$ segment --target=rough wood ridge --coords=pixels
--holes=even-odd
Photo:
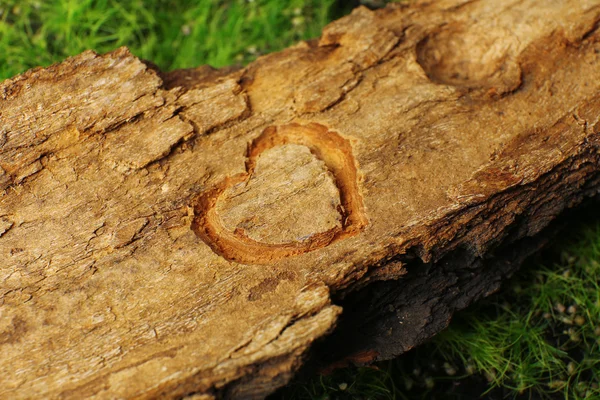
[[[352,300],[381,311],[386,301],[394,303],[383,323],[361,327],[364,341],[338,356],[362,362],[394,356],[441,329],[453,311],[496,288],[501,276],[481,280],[503,260],[486,264],[482,259],[504,242],[535,235],[561,211],[598,192],[600,113],[600,0],[443,0],[391,6],[375,12],[362,8],[326,27],[321,38],[263,57],[243,69],[213,70],[207,67],[164,74],[121,49],[102,56],[87,52],[45,69],[35,69],[0,84],[0,398],[101,398],[262,397],[288,381],[312,344],[333,330],[343,309],[333,302],[376,281],[397,280],[396,290]],[[470,267],[456,275],[446,260]],[[427,301],[415,301],[427,289]]]

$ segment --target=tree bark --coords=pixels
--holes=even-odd
[[[0,83],[0,398],[262,397],[286,383],[301,364],[311,344],[333,330],[343,309],[331,300],[346,297],[367,308],[350,315],[358,322],[368,310],[390,309],[389,314],[372,312],[378,322],[372,325],[342,323],[336,335],[350,335],[360,325],[360,343],[338,351],[336,357],[363,363],[395,356],[441,330],[453,312],[495,289],[506,274],[493,274],[499,264],[485,261],[486,255],[513,258],[500,244],[534,236],[561,212],[598,192],[600,113],[600,0],[564,1],[527,0],[444,0],[391,6],[375,12],[362,8],[326,27],[322,37],[264,57],[242,69],[213,70],[207,67],[164,74],[121,49],[102,56],[87,52],[45,69],[37,69]],[[377,281],[396,281],[378,291],[367,288]]]

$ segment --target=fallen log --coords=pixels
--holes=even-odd
[[[428,338],[444,326],[453,311],[492,291],[506,274],[486,275],[496,267],[485,256],[516,258],[498,251],[504,243],[535,236],[563,210],[598,192],[600,111],[600,0],[573,1],[514,0],[500,4],[492,0],[444,0],[391,6],[375,12],[362,8],[326,27],[321,38],[263,57],[243,69],[215,70],[207,67],[165,74],[122,49],[102,56],[87,52],[45,69],[37,69],[0,83],[0,398],[262,397],[286,383],[301,364],[310,345],[333,330],[343,309],[330,300],[351,296],[382,319],[372,325],[342,323],[336,335],[348,335],[359,326],[361,341],[335,356],[362,363],[392,357]],[[379,281],[396,281],[379,293],[368,288]],[[452,266],[468,265],[457,278]]]

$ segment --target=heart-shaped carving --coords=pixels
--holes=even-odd
[[[337,240],[356,234],[367,225],[362,198],[359,192],[357,170],[349,141],[336,133],[319,124],[313,123],[307,125],[293,124],[269,127],[248,146],[246,172],[226,179],[198,197],[194,205],[195,216],[192,225],[194,232],[218,254],[231,261],[249,264],[266,264],[277,260],[322,248]]]

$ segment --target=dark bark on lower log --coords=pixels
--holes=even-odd
[[[556,173],[569,179],[555,181],[553,173],[543,177],[530,190],[547,195],[534,198],[506,193],[496,200],[498,204],[508,208],[515,201],[528,203],[526,212],[517,219],[499,240],[488,243],[488,249],[484,255],[467,245],[443,256],[440,260],[425,264],[416,257],[412,260],[404,256],[399,258],[406,267],[406,275],[396,281],[377,282],[355,292],[337,302],[345,310],[335,332],[325,340],[321,357],[316,356],[324,372],[347,364],[362,365],[393,358],[409,350],[433,336],[447,326],[454,312],[463,309],[473,302],[496,291],[507,277],[511,276],[527,257],[539,250],[567,223],[572,212],[555,220],[568,207],[573,207],[600,192],[600,175],[596,172],[600,166],[600,158],[591,152],[569,161],[558,167]],[[581,163],[588,164],[594,168],[581,168]],[[576,190],[572,186],[573,181],[577,181]],[[551,226],[547,226],[548,221],[553,221]]]
[[[478,257],[467,249],[456,250],[434,264],[424,265],[417,259],[408,262],[406,275],[401,280],[378,282],[351,293],[336,301],[344,311],[334,332],[320,341],[311,349],[309,358],[295,378],[299,384],[314,377],[316,373],[328,374],[339,368],[369,365],[375,362],[396,358],[434,336],[447,327],[454,313],[500,289],[501,285],[519,269],[526,259],[553,243],[560,244],[562,235],[573,229],[573,221],[599,221],[598,203],[600,197],[596,198],[585,200],[584,204],[563,213],[547,227],[533,237],[517,238],[511,235],[485,257]],[[276,392],[271,398],[280,398],[280,392]]]
[[[300,372],[299,377],[309,378],[317,372],[327,374],[338,368],[367,365],[399,356],[429,339],[447,327],[454,313],[497,291],[505,280],[514,274],[528,257],[543,249],[577,214],[588,213],[590,208],[597,206],[598,198],[589,200],[600,191],[600,176],[595,169],[581,169],[577,160],[572,160],[559,167],[565,169],[558,173],[579,180],[578,191],[573,191],[569,181],[556,181],[549,175],[536,182],[537,192],[553,194],[547,198],[527,199],[537,206],[528,208],[533,211],[520,217],[505,234],[501,241],[488,243],[491,248],[483,256],[467,246],[457,249],[434,262],[424,264],[416,255],[399,257],[388,262],[392,266],[400,262],[405,266],[404,275],[398,280],[375,282],[352,291],[341,293],[341,297],[333,301],[345,310],[333,333],[322,340],[311,349],[309,359]],[[510,205],[511,194],[507,193],[505,198],[499,200],[500,204]],[[594,154],[583,154],[580,159],[588,162],[594,159]],[[261,387],[250,380],[249,394]],[[576,208],[565,212],[566,205]],[[237,382],[232,386],[239,395]],[[528,232],[539,232],[531,237]],[[581,201],[586,204],[576,207]],[[540,189],[544,185],[552,186]],[[551,219],[550,226],[545,225]],[[576,178],[570,171],[575,171]]]
[[[373,362],[395,358],[425,341],[447,327],[454,313],[499,289],[502,283],[518,269],[525,259],[545,246],[553,234],[554,230],[505,244],[484,258],[477,257],[468,250],[458,250],[434,264],[424,265],[417,261],[408,264],[406,276],[402,280],[378,282],[349,295],[339,303],[345,311],[335,332],[325,340],[323,346],[316,349],[316,354],[324,354],[319,360],[323,373],[344,365],[366,365]]]

